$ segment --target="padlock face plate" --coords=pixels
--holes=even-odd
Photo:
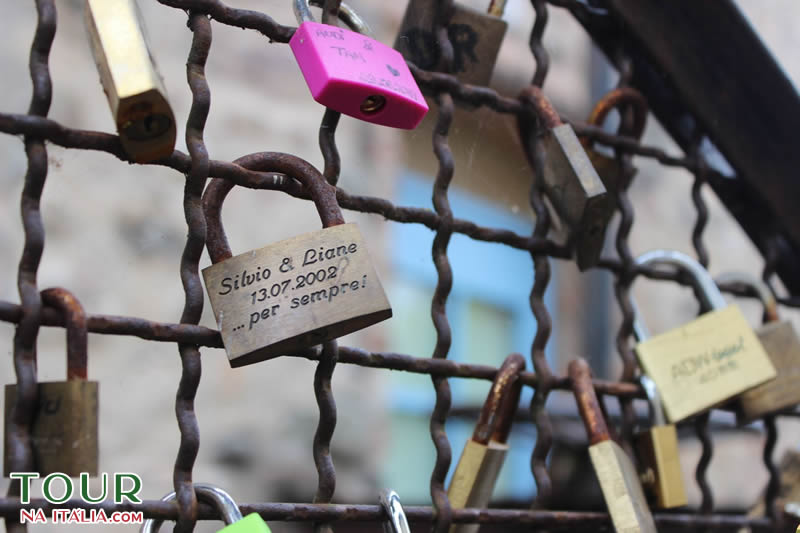
[[[395,50],[364,35],[333,26],[307,21],[299,26],[289,43],[313,98],[321,104],[340,112],[368,122],[404,129],[414,129],[428,111],[428,106],[402,56]],[[382,98],[383,105],[364,105],[371,98]]]
[[[681,467],[676,427],[671,425],[655,426],[637,436],[637,447],[643,464],[653,470],[654,476],[654,484],[652,488],[656,501],[657,507],[665,509],[683,506],[688,503]]]
[[[760,385],[745,392],[739,397],[739,407],[738,418],[740,423],[749,422],[766,414],[784,409],[800,403],[800,350],[800,340],[790,322],[776,322],[766,324],[756,332],[776,371],[776,378]]]
[[[495,485],[509,448],[507,444],[491,441],[486,446],[470,439],[467,443],[452,478],[447,494],[453,509],[468,508],[487,508]],[[453,524],[448,533],[476,533],[480,529],[480,524]]]
[[[653,379],[660,393],[667,419],[673,423],[721,403],[738,394],[775,377],[776,372],[764,349],[737,306],[731,305],[722,309],[704,314],[684,326],[651,338],[637,345],[635,350],[644,372]]]
[[[231,366],[236,367],[264,360],[340,337],[391,317],[392,311],[358,228],[355,224],[343,224],[299,236],[233,257],[204,269],[203,274],[208,294]]]
[[[450,485],[448,489],[448,496],[451,506],[457,509],[466,507],[469,501],[479,475],[488,449],[487,445],[481,444],[469,439],[466,444],[452,477]]]
[[[646,501],[639,479],[638,474],[631,460],[620,446],[609,440],[589,446],[590,458],[597,477],[616,532],[621,533],[656,533],[655,524]]]
[[[166,91],[148,48],[138,8],[133,0],[110,1],[106,0],[88,0],[86,7],[86,21],[92,50],[99,73],[124,150],[134,161],[141,163],[148,162],[171,155],[174,149],[176,134],[174,115],[166,98]]]
[[[508,24],[501,18],[456,3],[452,18],[448,27],[448,35],[454,51],[452,73],[462,83],[483,86],[488,86]],[[403,56],[423,70],[444,70],[433,30],[433,22],[435,11],[433,4],[428,0],[410,0],[399,33],[394,46]]]
[[[36,471],[42,475],[60,472],[77,477],[84,471],[93,476],[97,475],[99,454],[98,439],[98,381],[76,381],[38,383],[38,403],[31,435]],[[4,472],[7,477],[12,472],[9,451],[9,433],[11,412],[16,402],[17,385],[12,384],[5,387],[5,437]]]
[[[219,531],[221,533],[271,533],[270,529],[264,520],[256,513],[251,513],[240,520],[228,525]]]

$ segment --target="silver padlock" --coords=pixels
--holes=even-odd
[[[404,511],[401,504],[400,499],[397,493],[390,489],[383,489],[379,495],[379,500],[380,504],[387,514],[389,519],[383,523],[384,533],[410,533],[410,528]]]

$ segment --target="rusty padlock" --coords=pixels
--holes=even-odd
[[[612,439],[595,392],[588,363],[582,357],[569,362],[568,372],[578,408],[587,430],[590,445],[589,450],[590,458],[598,480],[615,529],[618,533],[656,533],[656,527],[641,486],[638,474],[630,458],[620,446]]]
[[[215,177],[202,196],[207,225],[207,248],[213,264],[203,270],[205,284],[231,366],[236,367],[257,362],[328,341],[367,327],[392,316],[391,308],[368,254],[364,240],[355,223],[346,224],[336,199],[336,188],[326,182],[318,170],[304,160],[288,154],[267,152],[259,155],[258,171],[283,173],[299,181],[309,191],[325,228],[232,257],[222,225],[220,210],[223,200],[233,186],[233,182]]]
[[[585,270],[597,264],[604,242],[605,232],[612,213],[612,205],[606,189],[570,125],[562,122],[556,111],[537,86],[528,86],[520,95],[521,103],[537,116],[540,124],[538,130],[528,116],[518,115],[518,127],[522,143],[531,168],[537,168],[533,156],[533,139],[543,130],[543,142],[545,150],[545,160],[542,179],[546,194],[569,231],[568,241],[575,246],[578,269]]]
[[[453,48],[452,74],[456,76],[461,83],[482,86],[488,86],[508,24],[502,18],[506,0],[490,0],[488,10],[484,12],[456,3],[447,28],[448,36]],[[394,47],[407,59],[423,70],[434,71],[442,71],[443,67],[434,29],[435,5],[428,0],[410,0],[407,7]]]
[[[144,163],[166,157],[173,153],[176,139],[176,129],[174,117],[161,76],[157,71],[144,34],[140,13],[135,0],[87,0],[85,12],[86,24],[94,57],[100,77],[123,148],[129,157],[137,163]]]
[[[736,272],[723,274],[716,278],[717,283],[739,283],[754,290],[763,304],[766,323],[756,330],[756,334],[775,368],[777,374],[776,378],[746,391],[735,399],[738,424],[746,424],[765,415],[788,409],[800,403],[800,389],[797,385],[800,378],[800,340],[791,322],[779,320],[776,300],[768,285],[761,279],[745,273]]]
[[[587,123],[596,126],[602,126],[610,112],[614,109],[618,109],[622,114],[627,106],[632,107],[634,122],[629,136],[637,140],[641,139],[646,125],[648,110],[646,100],[639,91],[630,87],[625,87],[612,90],[604,96],[597,102],[588,119]],[[609,194],[613,203],[617,191],[627,189],[629,183],[622,183],[626,179],[631,179],[635,174],[636,168],[630,176],[624,176],[618,159],[593,149],[593,143],[584,137],[581,141],[593,166]]]
[[[53,473],[62,473],[76,477],[85,472],[92,476],[97,475],[99,455],[98,438],[98,381],[87,381],[87,345],[88,333],[85,313],[79,301],[68,291],[62,288],[52,288],[41,291],[42,303],[56,309],[64,316],[67,340],[67,381],[37,383],[37,403],[31,431],[31,441],[36,472],[44,476]],[[5,444],[4,470],[7,477],[11,472],[11,462],[8,432],[11,418],[17,399],[17,385],[11,384],[5,386]]]
[[[680,252],[669,250],[654,250],[636,257],[637,266],[668,264],[679,268],[691,276],[695,289],[705,308],[711,311],[680,327],[648,339],[634,348],[644,373],[652,378],[661,394],[667,419],[673,423],[720,404],[749,389],[774,378],[775,370],[760,342],[737,306],[728,305],[709,273],[694,259]]]
[[[499,369],[483,407],[472,437],[467,442],[454,472],[447,494],[453,509],[488,507],[492,493],[509,447],[506,443],[515,412],[518,408],[521,386],[518,376],[525,367],[525,359],[517,353],[508,356]],[[480,524],[456,524],[450,527],[450,533],[476,533]]]

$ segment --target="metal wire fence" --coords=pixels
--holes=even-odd
[[[314,386],[320,416],[312,452],[318,473],[318,487],[313,502],[292,504],[268,502],[241,504],[243,512],[258,512],[268,521],[314,522],[316,531],[331,531],[338,521],[381,521],[384,513],[378,505],[331,505],[337,479],[329,450],[337,417],[330,381],[338,363],[430,375],[437,401],[430,417],[430,431],[437,457],[429,482],[433,506],[406,507],[411,522],[429,523],[437,533],[445,533],[452,523],[473,522],[528,526],[539,529],[598,530],[611,528],[607,513],[548,511],[552,491],[547,459],[552,446],[552,425],[545,404],[551,391],[570,388],[568,377],[555,373],[544,357],[553,322],[543,297],[550,281],[552,259],[570,259],[573,251],[548,237],[551,225],[540,179],[544,157],[537,136],[523,144],[532,169],[529,201],[536,218],[532,235],[522,235],[502,228],[486,227],[453,216],[447,196],[456,165],[447,141],[456,102],[515,116],[521,128],[539,128],[536,115],[524,98],[508,97],[486,87],[463,85],[448,73],[424,71],[411,64],[412,73],[422,87],[433,94],[435,121],[432,146],[439,165],[433,186],[433,210],[398,206],[383,198],[353,195],[337,187],[337,200],[344,209],[379,215],[392,222],[423,225],[435,233],[432,254],[438,278],[430,309],[437,339],[433,354],[376,353],[331,342],[287,355],[318,361]],[[450,378],[494,379],[496,367],[458,363],[447,359],[453,333],[445,310],[453,281],[447,246],[455,232],[529,252],[535,278],[530,293],[530,309],[538,325],[529,354],[534,371],[521,373],[521,382],[535,391],[529,410],[538,435],[530,463],[538,494],[530,509],[451,509],[444,480],[452,462],[451,446],[444,430],[451,404]],[[245,188],[278,190],[305,200],[310,195],[290,173],[264,172],[273,157],[266,153],[248,154],[232,162],[211,160],[202,141],[211,100],[203,69],[212,43],[212,24],[224,24],[258,32],[274,43],[287,43],[296,28],[278,24],[266,13],[231,8],[218,0],[158,0],[161,4],[186,11],[193,40],[187,63],[187,76],[193,99],[186,126],[187,154],[178,151],[152,164],[169,167],[186,176],[184,209],[188,233],[179,271],[186,297],[180,323],[162,323],[134,317],[87,314],[86,327],[91,333],[134,336],[148,341],[176,343],[182,363],[175,407],[181,438],[174,465],[175,502],[147,501],[140,505],[70,501],[61,507],[101,508],[105,510],[143,510],[146,517],[176,520],[176,531],[192,531],[196,521],[216,517],[211,508],[198,502],[191,481],[201,433],[192,405],[200,382],[201,348],[223,346],[218,331],[198,325],[205,297],[197,269],[206,239],[206,221],[200,198],[210,178],[221,179]],[[0,113],[0,132],[23,136],[28,165],[21,202],[25,241],[17,275],[20,303],[0,302],[0,319],[16,324],[13,352],[19,403],[8,425],[12,470],[32,471],[31,424],[36,387],[36,340],[41,326],[65,327],[65,317],[42,301],[36,278],[45,238],[39,204],[48,169],[47,144],[109,153],[128,162],[117,135],[72,129],[47,118],[52,93],[48,62],[57,22],[55,0],[36,0],[38,22],[29,56],[33,93],[28,114]],[[623,410],[619,432],[623,440],[631,440],[635,420],[632,401],[645,395],[634,381],[638,365],[630,346],[633,318],[628,289],[635,274],[689,284],[681,274],[636,267],[627,239],[635,219],[625,186],[614,193],[621,221],[614,237],[616,256],[602,258],[599,267],[612,273],[623,321],[615,339],[623,369],[616,382],[594,380],[598,394],[617,397]],[[772,512],[778,488],[778,471],[772,457],[777,438],[774,416],[765,417],[764,465],[771,477],[766,496],[767,518],[715,514],[713,493],[705,475],[714,452],[707,413],[689,419],[703,447],[695,478],[703,497],[697,513],[655,513],[656,524],[666,529],[690,526],[700,529],[736,530],[747,525],[754,530],[778,530],[782,517]],[[698,260],[706,266],[710,260],[702,239],[709,213],[700,193],[711,171],[697,149],[679,157],[625,135],[632,123],[623,119],[619,134],[610,134],[595,126],[572,122],[577,134],[614,150],[629,183],[633,176],[633,157],[653,158],[664,165],[684,168],[693,175],[692,200],[698,216],[691,237]],[[537,16],[530,37],[530,48],[537,65],[531,84],[541,88],[548,74],[549,58],[542,40],[547,29],[548,1],[531,0]],[[339,114],[327,110],[319,132],[325,179],[335,186],[341,169],[335,135]],[[54,506],[39,499],[23,506],[18,499],[18,486],[12,485],[8,497],[0,499],[0,510],[9,531],[25,530],[17,521],[20,508]],[[453,62],[453,49],[443,28],[453,1],[443,0],[437,3],[437,36],[446,71]],[[589,10],[587,3],[550,0],[549,4]],[[338,10],[339,1],[327,0],[324,7],[325,21]],[[630,84],[631,70],[621,69],[619,87]],[[728,286],[723,289],[741,296],[750,296],[743,287]],[[764,278],[771,278],[775,268],[767,254]],[[780,299],[782,305],[797,305],[793,299]]]

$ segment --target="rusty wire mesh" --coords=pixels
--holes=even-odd
[[[398,206],[382,198],[353,195],[337,188],[337,197],[341,208],[379,215],[392,222],[423,225],[435,232],[432,255],[439,278],[430,308],[437,338],[433,354],[374,353],[332,342],[288,355],[319,361],[314,382],[320,418],[312,449],[318,473],[318,487],[313,503],[242,503],[243,512],[258,512],[267,520],[314,522],[317,530],[330,531],[336,521],[380,521],[383,515],[379,505],[330,505],[337,480],[329,450],[337,416],[330,382],[337,362],[430,375],[437,399],[430,420],[430,431],[437,460],[429,481],[433,507],[406,507],[410,521],[432,523],[435,532],[444,533],[454,521],[526,525],[542,529],[597,530],[610,528],[606,513],[550,511],[551,481],[546,461],[552,445],[552,425],[544,404],[552,390],[569,388],[568,377],[555,374],[544,357],[553,322],[543,299],[550,280],[551,258],[568,259],[572,251],[548,238],[550,222],[539,181],[544,157],[537,138],[523,145],[532,168],[529,201],[537,219],[532,235],[522,235],[500,228],[483,227],[452,215],[447,194],[456,166],[447,141],[456,101],[515,116],[520,126],[536,124],[535,112],[521,99],[504,96],[488,88],[463,85],[448,73],[423,71],[412,64],[411,69],[419,84],[435,94],[433,112],[437,118],[432,144],[439,165],[433,188],[433,210]],[[538,438],[529,464],[539,493],[530,510],[451,510],[444,484],[452,460],[451,447],[444,429],[451,403],[449,378],[493,379],[497,369],[489,366],[457,363],[447,359],[452,334],[445,309],[453,279],[447,251],[452,234],[460,233],[477,240],[504,244],[530,253],[535,276],[529,305],[538,325],[530,352],[534,371],[521,373],[522,384],[535,390],[530,409]],[[192,406],[200,380],[201,347],[223,347],[218,331],[199,325],[204,297],[197,266],[206,240],[206,223],[200,198],[210,177],[248,188],[277,190],[308,200],[308,192],[290,175],[260,171],[267,154],[249,154],[233,162],[210,160],[202,139],[211,98],[203,70],[211,44],[213,22],[257,31],[274,43],[287,43],[296,28],[278,24],[265,13],[230,8],[218,0],[159,0],[160,4],[187,11],[189,27],[194,36],[187,63],[187,78],[194,99],[185,129],[189,155],[176,150],[169,158],[152,163],[172,168],[186,177],[184,208],[188,232],[179,272],[186,296],[180,323],[161,323],[133,317],[89,314],[86,323],[91,333],[134,336],[150,341],[176,343],[183,363],[175,407],[181,439],[174,466],[176,502],[146,501],[140,506],[107,502],[95,505],[72,500],[62,507],[102,508],[107,511],[141,509],[147,517],[177,520],[176,531],[191,531],[196,521],[215,517],[210,507],[198,503],[192,485],[192,470],[198,452],[200,430]],[[72,129],[46,118],[52,97],[48,58],[56,27],[56,0],[36,0],[38,23],[30,54],[30,73],[34,89],[28,114],[0,114],[0,132],[23,136],[28,165],[21,202],[25,241],[18,272],[19,303],[0,302],[0,320],[17,324],[13,350],[19,402],[9,426],[12,470],[33,471],[30,428],[36,389],[35,348],[40,326],[65,327],[64,317],[43,303],[36,278],[45,238],[39,204],[48,169],[46,142],[77,149],[104,151],[128,162],[117,135]],[[615,236],[617,257],[604,258],[598,266],[615,274],[617,300],[624,318],[615,340],[624,366],[617,382],[595,380],[598,393],[617,397],[622,407],[621,436],[630,439],[634,424],[633,399],[645,396],[633,381],[638,365],[630,347],[633,317],[628,297],[629,286],[635,274],[687,284],[679,274],[635,267],[627,239],[633,223],[633,209],[624,187],[615,194],[622,221]],[[630,179],[633,156],[652,158],[664,165],[684,168],[695,176],[691,197],[698,215],[691,238],[699,261],[706,266],[710,260],[702,239],[709,213],[700,194],[709,170],[697,149],[680,158],[625,136],[630,120],[623,120],[617,135],[586,124],[572,123],[577,133],[613,149]],[[748,525],[755,530],[775,530],[781,525],[781,517],[770,512],[771,519],[715,514],[713,495],[705,475],[713,452],[708,413],[691,419],[704,451],[696,468],[696,481],[703,495],[698,513],[655,514],[658,527],[692,526],[701,529],[735,530]],[[550,61],[542,40],[547,27],[548,1],[532,0],[536,16],[529,43],[537,67],[531,84],[542,87]],[[320,139],[325,178],[335,186],[341,169],[335,136],[339,114],[328,110],[323,118]],[[772,416],[765,418],[764,465],[771,475],[765,505],[771,511],[778,492],[778,470],[771,457],[778,436]],[[17,498],[18,486],[12,485],[8,497],[0,499],[0,509],[9,531],[26,529],[15,521],[21,507],[53,507],[40,499],[23,506]],[[446,67],[453,62],[453,50],[444,28],[452,0],[437,1],[437,38]],[[325,20],[337,12],[340,1],[325,1]],[[584,2],[550,0],[550,4],[585,9]],[[622,68],[619,87],[628,85],[631,73]],[[775,269],[768,256],[763,277],[770,278]],[[722,287],[740,296],[749,296],[740,286]],[[796,306],[795,300],[783,298],[781,304]]]

